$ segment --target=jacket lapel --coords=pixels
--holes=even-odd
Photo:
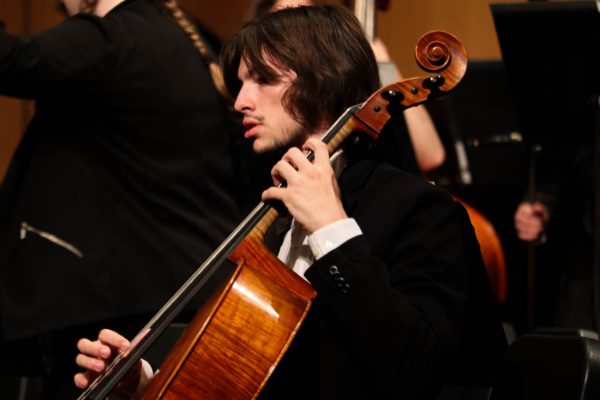
[[[356,204],[357,192],[364,187],[379,161],[371,160],[361,160],[348,165],[338,180],[343,204],[345,209],[348,214],[353,214]]]

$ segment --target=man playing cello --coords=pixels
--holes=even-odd
[[[263,399],[433,399],[449,379],[456,360],[465,357],[465,338],[475,318],[484,328],[479,331],[488,364],[493,365],[506,343],[493,310],[493,301],[474,234],[464,209],[442,190],[421,179],[394,168],[378,159],[377,154],[345,148],[331,158],[320,136],[345,108],[363,101],[380,86],[372,50],[353,14],[340,6],[289,8],[264,16],[244,26],[227,45],[221,56],[229,91],[236,94],[235,109],[244,115],[245,138],[251,140],[254,152],[285,151],[283,157],[271,170],[275,185],[262,193],[263,201],[281,200],[293,218],[277,256],[319,292],[303,326],[259,397]],[[129,343],[114,331],[102,330],[98,340],[80,339],[77,364],[88,371],[75,376],[75,384],[83,389],[117,352],[126,349]],[[307,161],[303,151],[314,151],[314,161]],[[489,384],[490,375],[473,384]],[[482,363],[475,368],[488,371]],[[286,187],[276,186],[286,180]]]

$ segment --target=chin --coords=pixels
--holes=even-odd
[[[255,140],[252,145],[252,147],[253,151],[257,154],[264,154],[272,152],[275,150],[274,146],[266,144],[258,140]]]
[[[262,154],[266,152],[267,150],[264,148],[255,144],[253,144],[252,149],[255,154]]]

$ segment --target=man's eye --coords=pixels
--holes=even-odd
[[[259,84],[269,84],[268,79],[265,78],[255,73],[252,73],[251,75],[251,79],[255,82]]]
[[[268,85],[270,82],[267,78],[261,77],[260,76],[256,78],[256,80],[259,84]]]

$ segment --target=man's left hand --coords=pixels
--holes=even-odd
[[[310,234],[323,227],[336,221],[347,218],[347,215],[342,205],[339,188],[335,174],[331,165],[327,148],[323,142],[312,137],[303,146],[302,150],[306,151],[311,150],[314,154],[314,159],[311,163],[299,148],[290,148],[283,157],[273,168],[271,172],[275,186],[263,191],[262,200],[278,200],[282,201],[296,221]],[[278,187],[283,181],[287,181],[287,187]]]

